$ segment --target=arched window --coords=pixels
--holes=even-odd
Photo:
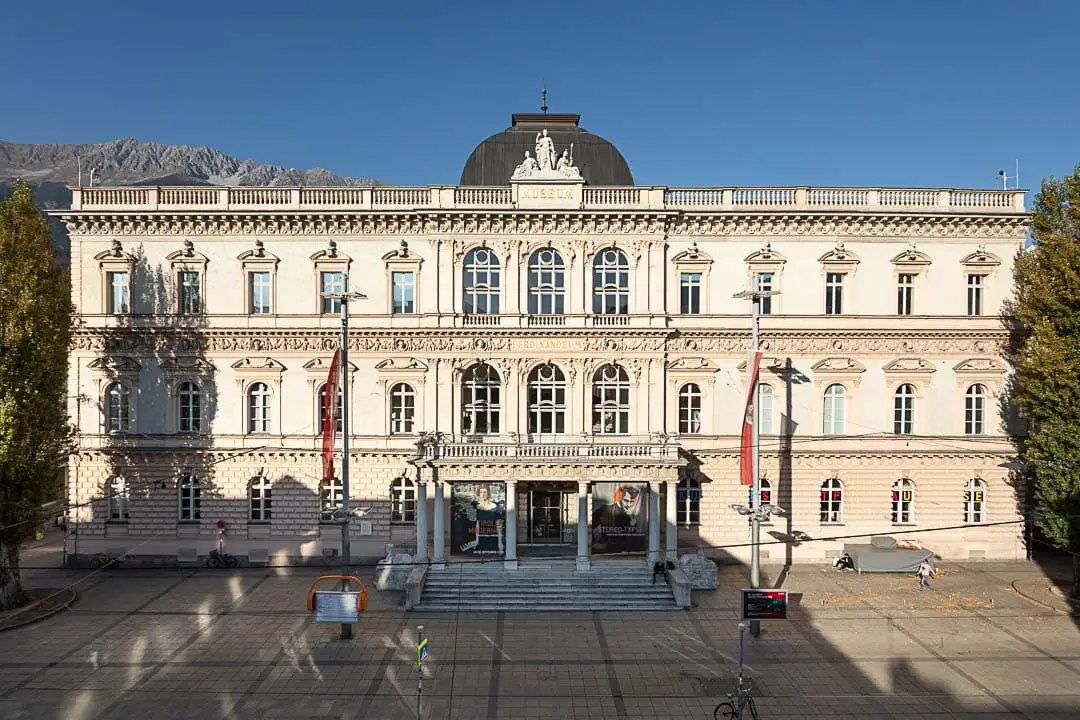
[[[500,272],[499,258],[487,248],[478,248],[469,252],[465,257],[463,273],[463,313],[468,314],[499,314]]]
[[[531,435],[557,435],[566,433],[566,421],[567,407],[566,403],[567,387],[565,377],[558,366],[548,363],[534,368],[529,374],[527,383],[528,393],[528,430]]]
[[[500,433],[501,383],[499,375],[491,366],[482,363],[471,366],[465,373],[462,384],[462,433],[467,434],[496,434]]]
[[[913,522],[913,507],[914,485],[910,479],[904,478],[897,480],[892,487],[891,512],[891,521],[896,524],[904,524]]]
[[[543,248],[532,253],[528,265],[528,313],[535,315],[560,315],[565,313],[565,266],[561,255],[552,248]]]
[[[700,525],[700,509],[701,491],[700,480],[685,478],[678,483],[677,490],[676,517],[679,525],[688,526]]]
[[[837,478],[830,478],[821,485],[820,523],[841,523],[843,519],[843,482]]]
[[[183,382],[178,389],[179,422],[178,427],[180,433],[197,433],[202,431],[202,410],[201,393],[199,388],[194,382]]]
[[[201,514],[201,481],[191,474],[181,476],[178,483],[178,519],[182,522],[192,522],[200,520]]]
[[[343,488],[340,478],[335,477],[330,480],[322,480],[319,487],[320,493],[320,522],[333,522],[337,519],[334,516],[335,511],[341,507],[343,498]]]
[[[327,401],[327,386],[325,382],[318,388],[318,424],[314,431],[316,435],[322,435],[327,419],[327,413],[329,409]],[[335,432],[341,432],[343,428],[343,416],[342,409],[343,395],[339,386],[338,388],[336,413]]]
[[[772,386],[767,384],[758,384],[758,412],[759,434],[770,435],[775,433],[773,421],[774,413],[774,394]]]
[[[842,435],[845,431],[846,399],[846,392],[844,387],[838,383],[827,386],[824,397],[823,430],[824,435]]]
[[[270,417],[271,397],[268,385],[262,382],[256,382],[251,385],[248,392],[248,433],[270,433]]]
[[[762,506],[772,504],[772,490],[771,481],[765,478],[760,478],[760,497]],[[753,486],[748,489],[748,505],[751,507],[757,507],[753,495]]]
[[[702,400],[702,394],[698,385],[694,383],[687,383],[680,388],[678,394],[678,421],[680,434],[700,434],[702,430],[701,420]]]
[[[596,254],[593,265],[593,314],[629,314],[629,266],[626,256],[621,250],[610,248],[601,251]]]
[[[131,416],[130,393],[126,386],[118,382],[114,382],[109,385],[106,391],[105,398],[106,429],[108,433],[122,433],[131,431]]]
[[[414,524],[416,520],[417,500],[417,491],[414,481],[403,475],[394,479],[390,489],[392,508],[391,523]]]
[[[969,479],[967,487],[964,493],[964,522],[970,524],[980,524],[986,522],[985,486],[982,480],[977,478]]]
[[[414,432],[415,412],[415,393],[412,387],[405,383],[397,383],[390,390],[390,434],[409,434]]]
[[[630,400],[630,385],[627,373],[620,365],[605,365],[596,371],[593,378],[592,392],[593,400],[593,434],[629,434]]]
[[[251,480],[249,488],[250,522],[270,522],[272,517],[272,484],[269,478],[261,475]]]
[[[894,392],[894,434],[912,434],[914,427],[915,388],[909,384],[903,384]]]
[[[965,396],[965,435],[981,435],[985,433],[986,427],[986,388],[980,384],[974,384],[967,389]]]
[[[125,479],[121,476],[114,476],[108,480],[107,485],[109,521],[127,521],[129,517],[128,505],[129,499],[128,487]]]

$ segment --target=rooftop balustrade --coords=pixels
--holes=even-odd
[[[509,209],[517,208],[515,187],[465,187],[443,186],[413,187],[377,187],[286,188],[224,187],[72,187],[72,210],[123,212],[182,211],[214,212],[235,211],[395,211]],[[1023,190],[999,190],[789,187],[785,188],[679,188],[636,186],[632,187],[583,187],[580,210],[611,210],[709,212],[776,211],[888,212],[1009,214],[1025,212]]]
[[[640,436],[618,435],[563,434],[538,436],[520,435],[452,435],[423,436],[417,444],[417,460],[463,462],[499,462],[507,460],[524,460],[562,462],[602,462],[623,461],[667,464],[678,462],[680,445],[677,438],[664,435]]]

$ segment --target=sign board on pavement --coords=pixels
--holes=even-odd
[[[422,665],[428,654],[428,639],[424,638],[417,646],[417,659],[418,665]]]
[[[786,619],[788,600],[786,590],[774,590],[742,589],[742,620],[759,620]]]
[[[358,623],[360,613],[358,605],[360,593],[343,591],[319,591],[314,593],[314,603],[315,623]]]

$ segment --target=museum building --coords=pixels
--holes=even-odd
[[[734,508],[754,501],[738,477],[752,317],[746,289],[775,292],[760,299],[760,502],[778,510],[764,528],[764,561],[822,561],[836,556],[846,537],[883,534],[926,545],[950,560],[1024,557],[1023,490],[1010,481],[1012,419],[1000,402],[1008,377],[999,312],[1011,292],[1012,261],[1023,245],[1028,221],[1022,191],[857,187],[669,187],[637,185],[621,152],[607,140],[580,127],[577,114],[514,114],[511,127],[481,142],[467,159],[457,187],[74,187],[71,209],[56,212],[71,233],[72,290],[78,321],[70,363],[70,411],[78,436],[67,479],[73,529],[69,551],[194,563],[216,545],[222,527],[228,551],[253,563],[316,561],[340,554],[341,480],[324,478],[321,454],[328,370],[339,342],[341,302],[349,302],[348,379],[352,556],[381,556],[390,543],[438,563],[479,556],[515,562],[537,555],[566,555],[586,566],[595,556],[661,556],[700,547],[715,558],[748,559],[749,522]]]

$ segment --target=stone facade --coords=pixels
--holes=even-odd
[[[1011,266],[1027,232],[1022,192],[800,188],[591,188],[572,183],[559,191],[519,183],[493,188],[74,188],[72,210],[59,212],[72,234],[72,295],[80,317],[71,356],[70,409],[80,435],[68,478],[79,553],[100,552],[192,559],[215,545],[222,520],[229,552],[254,559],[319,559],[340,549],[340,528],[322,519],[319,394],[340,334],[339,314],[320,294],[339,272],[366,298],[350,303],[351,492],[360,507],[352,526],[354,556],[380,557],[386,543],[415,548],[416,526],[410,498],[419,477],[427,528],[450,526],[449,494],[457,482],[509,482],[522,493],[534,483],[564,485],[561,541],[578,519],[574,497],[595,482],[647,482],[656,492],[654,516],[684,548],[708,547],[711,557],[749,558],[747,521],[730,507],[748,500],[737,474],[750,328],[749,301],[732,297],[767,272],[777,294],[761,319],[762,381],[772,391],[761,407],[761,470],[783,515],[762,528],[767,560],[824,560],[837,554],[845,535],[882,534],[920,541],[947,558],[1017,558],[1025,553],[1018,490],[1009,484],[1010,430],[997,405],[1009,376],[1000,352],[1007,333],[997,315],[1011,290]],[[465,387],[477,363],[498,373],[498,432],[476,433],[476,402]],[[562,376],[557,422],[529,400],[534,371],[553,364]],[[617,397],[605,411],[593,398],[603,368],[621,368]],[[539,252],[558,253],[556,289],[541,289]],[[822,483],[835,478],[842,482],[842,499],[823,509]],[[444,522],[433,523],[436,483],[447,489]],[[894,523],[893,485],[913,493]],[[181,478],[199,480],[196,518]],[[392,488],[405,490],[403,513],[392,501]],[[979,508],[964,493],[983,492]]]

